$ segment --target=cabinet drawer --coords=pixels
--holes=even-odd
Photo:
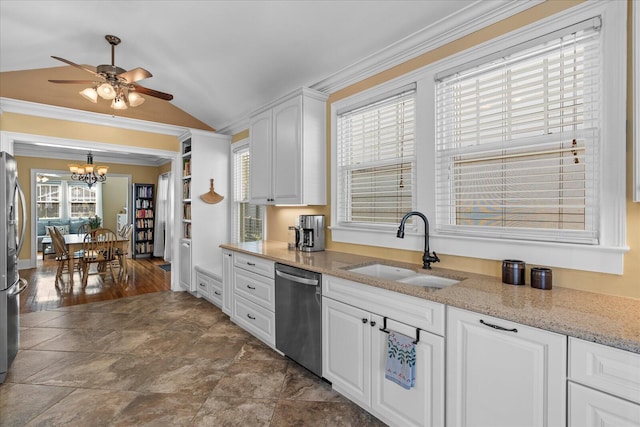
[[[218,280],[212,279],[211,281],[210,296],[210,300],[216,305],[221,308],[223,303],[223,289],[222,282]]]
[[[234,300],[233,319],[236,323],[272,347],[275,347],[275,314],[245,299],[238,295],[236,295]]]
[[[199,295],[208,299],[211,295],[211,285],[209,277],[205,275],[198,271],[196,271],[196,281],[197,287],[196,289]]]
[[[445,323],[445,305],[403,294],[328,275],[323,275],[323,296],[331,298],[399,321],[444,337]]]
[[[270,277],[272,280],[274,277],[274,262],[269,260],[237,252],[234,257],[234,266],[263,276]]]
[[[234,289],[235,293],[271,311],[275,311],[275,305],[274,288],[275,290],[274,280],[263,276],[239,269],[234,269]]]
[[[640,427],[640,405],[635,404],[617,397],[573,383],[569,382],[568,391],[568,404],[569,408],[568,425],[570,427],[633,426]]]
[[[640,355],[630,352],[574,338],[569,338],[569,378],[574,381],[612,394],[640,404]]]

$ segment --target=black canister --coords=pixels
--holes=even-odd
[[[517,285],[525,285],[525,273],[526,265],[524,261],[506,259],[508,260],[503,260],[502,267],[502,282],[506,284]]]
[[[531,268],[531,287],[539,289],[548,290],[552,289],[552,270],[548,268],[536,267]]]

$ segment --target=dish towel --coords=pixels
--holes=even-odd
[[[414,339],[405,335],[390,330],[388,338],[388,350],[387,354],[385,378],[397,384],[406,389],[411,389],[415,384],[415,368],[416,356]]]

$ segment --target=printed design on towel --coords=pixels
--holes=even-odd
[[[385,377],[403,387],[409,389],[415,385],[415,371],[416,355],[415,344],[412,338],[390,330],[388,338],[388,350]]]

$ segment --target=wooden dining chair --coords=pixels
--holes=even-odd
[[[82,256],[80,259],[80,263],[82,270],[82,277],[83,287],[87,286],[88,277],[91,264],[96,264],[96,272],[90,274],[106,274],[109,269],[114,282],[117,281],[114,271],[113,263],[116,259],[117,237],[115,233],[108,229],[98,228],[85,235],[82,248]]]
[[[86,234],[90,232],[90,227],[88,223],[84,223],[78,227],[78,234]]]
[[[55,253],[55,260],[57,261],[58,265],[54,284],[56,288],[60,289],[59,283],[62,283],[62,276],[65,269],[70,274],[70,284],[73,280],[72,276],[75,271],[71,271],[72,267],[70,266],[74,265],[73,258],[78,259],[81,257],[81,252],[77,252],[74,254],[69,253],[67,246],[64,242],[64,238],[60,231],[55,227],[50,227],[50,234]],[[80,272],[80,268],[78,264],[78,269]]]
[[[128,277],[128,273],[127,258],[129,254],[129,247],[131,238],[132,230],[132,224],[125,224],[118,233],[120,237],[127,240],[126,244],[119,246],[116,250],[116,256],[120,270],[121,274],[121,280],[126,280]]]

